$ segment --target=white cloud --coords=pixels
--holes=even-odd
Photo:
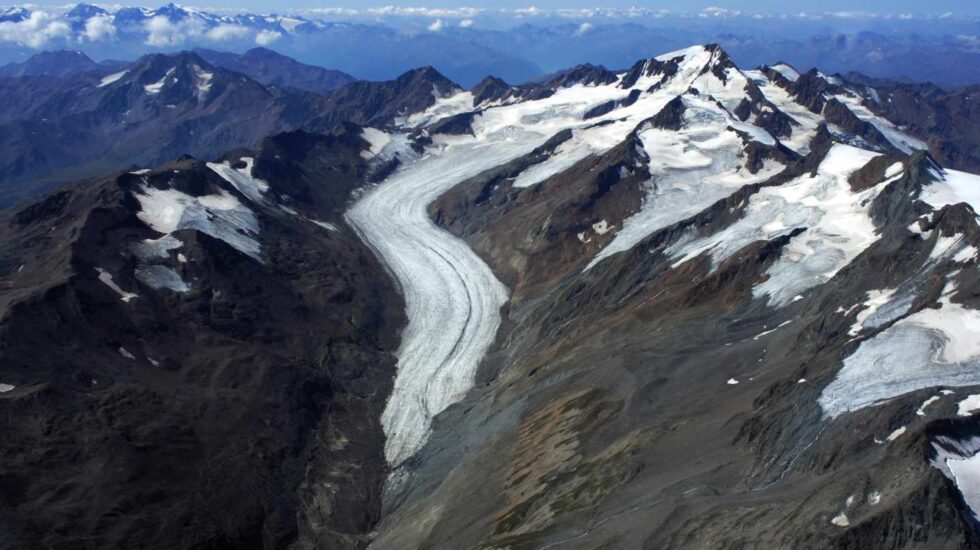
[[[90,41],[97,41],[112,38],[116,33],[116,29],[113,21],[113,17],[107,14],[99,14],[88,19],[85,24],[85,28],[83,34],[84,38]]]
[[[733,16],[737,17],[741,15],[741,11],[715,6],[709,6],[701,11],[702,16],[726,17]]]
[[[181,44],[189,38],[200,36],[203,32],[203,25],[198,19],[188,19],[174,23],[165,16],[154,16],[143,25],[148,34],[145,43],[152,46],[172,46]]]
[[[448,18],[469,18],[474,17],[484,12],[484,9],[470,7],[448,8],[407,7],[385,6],[386,7],[369,8],[364,11],[371,16],[406,16],[425,17]]]
[[[46,46],[51,40],[68,37],[72,31],[66,23],[57,20],[52,16],[42,11],[33,11],[28,18],[17,22],[7,21],[0,24],[0,41],[15,42],[36,49],[40,49]]]
[[[587,22],[583,22],[578,28],[575,34],[577,36],[581,36],[589,32],[594,29],[594,25]]]
[[[438,32],[442,30],[444,25],[442,19],[438,19],[427,27],[429,31]]]
[[[474,20],[472,19],[465,19],[461,21],[460,20],[459,26],[463,28],[469,28],[473,26],[474,24]]]
[[[227,24],[221,24],[205,32],[205,36],[210,40],[217,41],[223,41],[243,38],[249,35],[249,31],[247,28],[239,25]]]
[[[266,30],[262,30],[256,35],[255,40],[256,44],[264,46],[272,43],[278,40],[282,35],[282,33],[276,31]]]

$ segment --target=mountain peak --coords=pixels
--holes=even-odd
[[[441,97],[452,94],[461,89],[459,86],[447,78],[432,66],[424,66],[422,67],[410,70],[404,73],[395,80],[396,85],[405,86],[416,86],[420,84],[431,84],[433,93],[435,93]]]
[[[64,50],[46,51],[38,53],[21,63],[13,63],[0,68],[0,75],[5,76],[61,76],[94,70],[98,68],[98,64],[79,50]]]

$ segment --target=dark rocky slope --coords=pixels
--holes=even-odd
[[[397,332],[403,321],[403,304],[376,259],[343,224],[339,215],[352,188],[361,185],[366,166],[358,153],[366,145],[349,127],[327,136],[291,134],[269,139],[259,151],[237,153],[228,159],[245,171],[241,158],[256,156],[254,175],[263,174],[269,186],[259,201],[249,197],[201,162],[188,158],[139,174],[122,174],[71,186],[0,217],[0,355],[4,383],[17,387],[0,395],[0,487],[0,547],[14,548],[361,548],[380,511],[380,490],[386,474],[378,416],[391,388]],[[257,216],[259,255],[241,253],[235,235],[215,230],[225,219],[218,209],[208,214],[214,224],[179,228],[151,251],[146,240],[160,237],[141,216],[152,210],[138,198],[154,189],[200,197],[238,202]],[[150,275],[169,269],[187,288],[176,292]]]
[[[305,64],[266,48],[252,48],[242,54],[238,54],[207,49],[195,49],[194,52],[213,65],[244,74],[265,85],[296,89],[321,94],[326,94],[357,79],[343,72]]]

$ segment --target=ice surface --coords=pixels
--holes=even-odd
[[[136,244],[133,248],[134,252],[140,260],[147,262],[156,259],[164,259],[169,258],[169,251],[179,248],[183,245],[182,241],[171,235],[165,235],[157,239],[146,239]]]
[[[916,299],[916,295],[910,291],[898,294],[898,289],[870,290],[863,308],[858,314],[854,323],[848,332],[852,336],[856,336],[865,328],[876,328],[899,318],[907,313]]]
[[[101,79],[100,83],[96,86],[99,88],[105,87],[110,85],[113,83],[118,81],[124,77],[128,73],[128,69],[120,72],[109,75]]]
[[[954,387],[980,385],[980,312],[952,302],[947,291],[941,299],[939,309],[926,308],[900,320],[875,336],[862,342],[854,353],[844,360],[844,365],[836,377],[823,391],[818,401],[827,417],[836,417],[844,413],[880,404],[904,394],[922,389],[941,386]]]
[[[150,287],[156,289],[167,289],[177,292],[186,292],[191,289],[183,280],[181,276],[171,268],[163,265],[141,265],[135,269],[134,275],[137,280]]]
[[[827,281],[878,238],[868,212],[871,200],[890,180],[857,194],[851,191],[848,176],[878,154],[845,145],[835,144],[820,165],[815,176],[806,175],[779,186],[763,188],[752,197],[742,218],[716,234],[683,240],[669,247],[666,252],[679,264],[706,253],[711,254],[713,269],[738,250],[755,241],[772,239],[789,234],[795,229],[806,228],[804,232],[792,238],[782,251],[779,258],[767,271],[768,279],[754,288],[755,296],[765,295],[776,305],[787,305],[801,292]]]
[[[254,158],[248,157],[244,157],[240,160],[246,165],[242,168],[238,169],[232,168],[230,160],[220,163],[206,163],[209,168],[231,184],[241,193],[254,202],[261,203],[264,199],[264,194],[269,188],[268,183],[261,179],[255,178],[251,175],[254,167]]]
[[[385,452],[388,463],[397,465],[416,452],[427,439],[432,417],[463,396],[470,389],[479,362],[493,338],[500,323],[499,309],[507,299],[508,291],[494,276],[487,265],[462,241],[434,225],[425,209],[434,199],[461,181],[524,154],[547,137],[538,135],[497,143],[463,143],[438,140],[435,148],[426,157],[404,165],[380,185],[364,195],[347,213],[350,224],[377,252],[399,282],[406,301],[408,321],[398,353],[398,373],[393,391],[382,417],[387,438]]]
[[[194,197],[173,189],[160,189],[144,186],[141,192],[135,194],[141,205],[138,217],[151,228],[163,234],[169,234],[179,229],[195,229],[225,242],[241,252],[261,261],[261,248],[259,242],[253,237],[259,233],[258,220],[252,211],[240,203],[237,198],[222,190],[217,194]]]
[[[128,302],[135,298],[138,298],[138,295],[133,293],[127,292],[123,290],[114,282],[111,274],[102,268],[96,268],[96,270],[99,274],[98,276],[99,280],[118,294],[123,302]]]

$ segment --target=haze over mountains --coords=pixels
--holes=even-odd
[[[829,72],[856,70],[875,77],[934,82],[945,87],[980,83],[977,16],[953,13],[915,14],[876,14],[857,11],[826,13],[762,13],[713,8],[691,13],[641,8],[627,9],[505,10],[462,8],[319,9],[279,15],[216,12],[170,4],[156,9],[123,7],[111,10],[82,4],[62,9],[12,7],[0,12],[0,62],[21,61],[40,49],[80,49],[94,59],[133,59],[150,52],[170,52],[200,47],[241,53],[255,46],[269,46],[300,61],[349,73],[360,79],[386,80],[419,66],[431,66],[467,88],[489,74],[517,83],[582,63],[600,64],[613,69],[624,69],[636,59],[693,43],[720,43],[747,68],[780,59],[802,67],[818,66]]]

